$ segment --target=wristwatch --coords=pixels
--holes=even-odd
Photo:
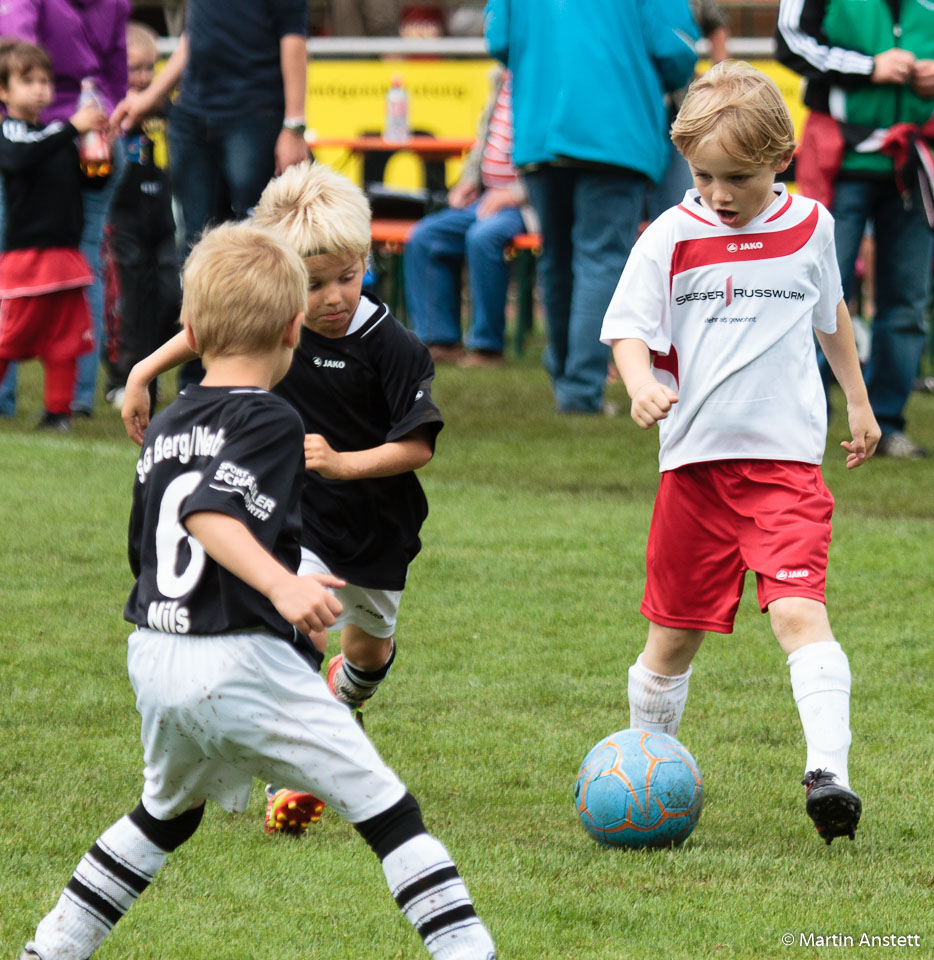
[[[282,128],[304,139],[306,129],[305,121],[303,117],[288,117],[283,120]]]

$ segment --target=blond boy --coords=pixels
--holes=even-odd
[[[494,947],[446,850],[424,828],[417,803],[382,760],[350,713],[331,696],[316,667],[320,659],[307,635],[332,625],[341,603],[324,588],[343,585],[330,575],[298,576],[303,430],[299,415],[270,390],[288,371],[304,317],[307,275],[300,257],[272,233],[243,224],[216,228],[193,249],[184,272],[183,336],[203,360],[207,375],[153,420],[143,439],[134,488],[128,553],[136,580],[124,613],[137,628],[129,639],[128,667],[141,715],[145,763],[143,796],[136,809],[109,828],[85,855],[53,910],[42,921],[20,960],[90,957],[151,880],[169,853],[190,838],[200,824],[206,798],[233,812],[246,808],[254,776],[286,780],[323,798],[352,823],[381,859],[387,882],[406,916],[421,933],[428,953],[439,960],[494,960]]]
[[[689,162],[696,189],[652,224],[635,247],[605,317],[601,338],[610,345],[630,396],[632,417],[643,429],[659,424],[661,479],[649,535],[646,586],[641,608],[650,623],[647,644],[628,674],[631,726],[676,734],[686,700],[691,663],[707,631],[731,633],[746,570],[755,571],[759,604],[786,655],[807,745],[806,809],[827,844],[840,835],[854,836],[862,805],[848,783],[850,669],[846,655],[832,635],[825,608],[825,580],[833,500],[819,472],[826,439],[826,407],[815,355],[814,333],[846,396],[851,440],[843,442],[849,468],[861,465],[874,451],[880,432],[867,400],[834,252],[832,217],[818,202],[789,194],[774,178],[789,166],[795,145],[790,115],[774,82],[746,64],[725,61],[694,82],[672,129],[672,140]]]
[[[304,331],[291,370],[275,390],[299,412],[305,425],[305,479],[302,497],[302,572],[332,572],[347,582],[336,593],[344,608],[335,625],[341,632],[341,651],[330,660],[326,679],[335,696],[357,713],[386,677],[394,660],[396,618],[410,563],[420,549],[419,530],[427,514],[427,501],[414,471],[430,460],[443,420],[430,392],[435,369],[426,346],[393,318],[384,302],[361,290],[370,244],[370,210],[362,190],[322,164],[304,163],[291,167],[267,186],[257,206],[255,221],[281,234],[304,259],[309,275]],[[129,435],[138,442],[149,415],[145,387],[155,376],[193,356],[179,336],[136,366],[127,381],[123,415]],[[267,830],[292,829],[277,819],[281,806],[295,804],[306,813],[297,826],[320,818],[321,805],[317,798],[297,795],[290,785],[272,784],[266,822]],[[323,650],[326,635],[317,638]]]

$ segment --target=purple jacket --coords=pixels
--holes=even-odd
[[[41,46],[48,52],[54,70],[55,92],[54,99],[41,118],[45,124],[56,119],[66,119],[75,113],[82,77],[94,77],[101,93],[105,111],[109,113],[127,91],[127,61],[125,31],[130,9],[129,0],[0,0],[0,36],[14,36]]]

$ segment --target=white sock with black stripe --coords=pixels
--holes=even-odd
[[[115,924],[150,883],[166,857],[166,851],[150,842],[129,816],[125,816],[106,831],[80,861],[71,880],[53,910],[39,923],[34,942],[26,946],[41,956],[63,960],[84,960],[101,945]]]
[[[405,842],[382,859],[382,866],[390,889],[400,909],[420,934],[429,953],[436,960],[495,960],[495,948],[490,935],[476,913],[465,884],[443,845],[428,833],[422,833]]]

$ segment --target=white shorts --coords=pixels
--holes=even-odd
[[[382,639],[393,637],[402,591],[382,590],[357,586],[348,582],[347,587],[330,590],[343,604],[343,611],[330,629],[339,629],[348,624],[353,624],[372,636]],[[328,574],[333,573],[320,557],[302,546],[299,575],[318,573]]]
[[[185,636],[138,628],[129,638],[128,667],[142,721],[141,735],[145,760],[143,798],[146,809],[157,819],[172,819],[201,799],[210,799],[232,813],[245,811],[254,777],[316,795],[352,824],[366,820],[389,808],[405,794],[405,786],[383,761],[349,711],[332,696],[320,675],[285,641],[261,633]]]

